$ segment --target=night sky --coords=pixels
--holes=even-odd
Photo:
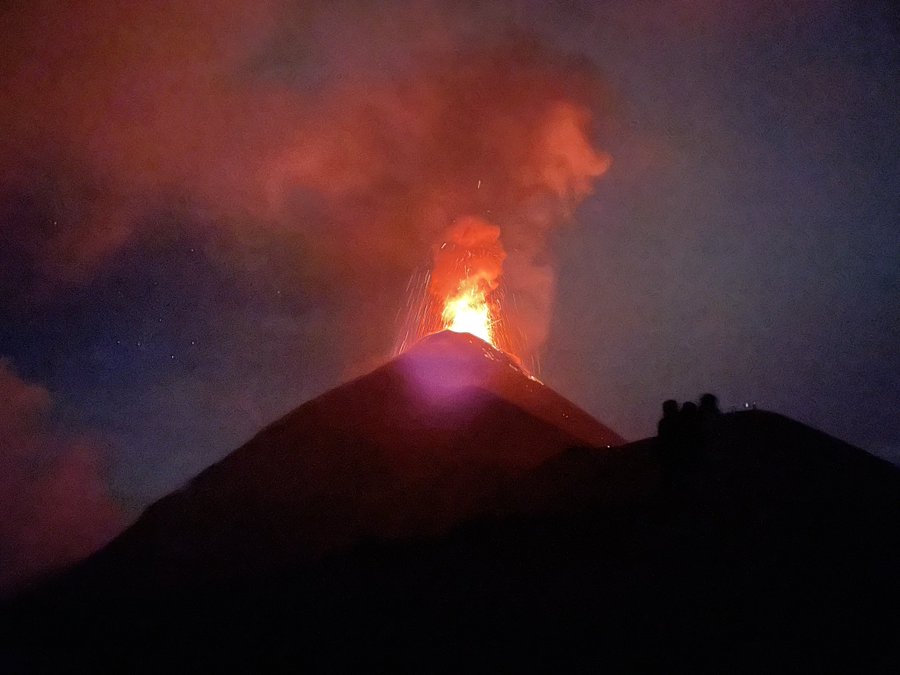
[[[542,380],[630,440],[653,434],[661,400],[716,392],[726,410],[747,402],[781,412],[900,464],[900,49],[898,13],[889,2],[709,2],[701,0],[488,3],[298,2],[57,2],[6,2],[0,14],[0,393],[0,583],[92,550],[127,524],[151,501],[178,486],[291,408],[391,358],[406,306],[408,281],[429,264],[432,249],[454,218],[474,214],[499,225],[508,254],[504,282],[520,302],[519,321]]]

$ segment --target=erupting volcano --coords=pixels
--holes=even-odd
[[[435,249],[434,262],[430,291],[439,301],[444,300],[441,315],[442,328],[455,332],[472,334],[497,348],[509,352],[509,344],[500,345],[501,325],[499,300],[492,297],[499,285],[505,253],[501,244],[499,228],[476,217],[466,217],[456,221],[447,234],[447,240]]]
[[[411,280],[408,306],[410,311],[396,353],[401,353],[426,336],[444,330],[472,335],[519,361],[516,345],[521,341],[513,338],[517,333],[512,327],[512,319],[505,310],[503,301],[504,293],[500,285],[506,253],[501,242],[499,227],[475,216],[466,216],[457,219],[447,231],[441,241],[433,250],[433,263],[429,272],[422,277]]]
[[[442,330],[423,339],[404,354],[372,372],[308,402],[261,431],[254,439],[192,480],[188,485],[151,506],[138,521],[101,555],[140,561],[148,567],[141,573],[171,575],[182,580],[193,575],[230,577],[250,569],[262,571],[352,545],[367,537],[392,538],[441,532],[475,514],[500,508],[504,491],[521,475],[568,448],[586,445],[604,448],[624,442],[620,436],[529,375],[512,358],[471,335]]]
[[[778,415],[754,411],[712,418],[703,455],[674,472],[661,468],[657,438],[619,447],[623,439],[523,371],[512,358],[472,335],[444,330],[428,336],[380,368],[302,405],[178,490],[149,507],[137,522],[101,552],[21,601],[0,629],[13,648],[15,672],[58,672],[77,667],[90,672],[207,670],[343,672],[416,671],[435,663],[437,671],[498,670],[580,672],[587,663],[595,670],[668,672],[697,672],[692,655],[710,653],[722,672],[772,672],[779,663],[808,663],[820,671],[860,672],[860,653],[886,662],[895,650],[896,618],[873,631],[872,615],[896,616],[900,478],[897,470],[847,445]]]

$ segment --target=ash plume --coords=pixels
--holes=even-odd
[[[500,228],[478,218],[469,216],[456,220],[444,235],[444,241],[434,245],[433,250],[434,262],[429,291],[441,299],[458,291],[460,278],[470,278],[490,292],[497,288],[502,271],[503,261],[506,255],[500,240]]]
[[[383,297],[401,296],[403,278],[424,261],[445,230],[459,218],[478,217],[500,227],[508,256],[503,283],[518,297],[522,325],[535,349],[541,345],[552,308],[554,272],[546,250],[546,233],[564,223],[610,162],[593,140],[605,112],[605,94],[598,74],[575,56],[559,54],[528,35],[528,25],[509,27],[509,16],[497,10],[410,5],[250,3],[232,0],[212,10],[197,1],[153,9],[131,3],[36,3],[0,14],[14,57],[0,67],[7,90],[21,92],[0,113],[3,193],[30,193],[41,205],[46,229],[6,254],[39,289],[86,283],[121,250],[153,237],[159,212],[189,212],[182,226],[201,230],[218,265],[247,276],[293,274],[261,263],[256,243],[264,241],[296,248],[296,264],[307,281],[328,285],[336,306],[349,308],[343,319],[377,327],[389,342],[394,325],[378,317],[391,313],[382,305],[377,316],[366,314],[372,303],[358,287],[379,288]],[[65,194],[64,204],[43,196]]]

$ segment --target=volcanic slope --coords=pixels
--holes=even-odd
[[[248,443],[203,472],[178,491],[150,506],[138,521],[98,556],[100,565],[163,583],[179,583],[195,576],[225,578],[272,570],[365,540],[435,534],[473,515],[498,510],[516,477],[569,447],[583,445],[606,447],[623,443],[620,437],[525,372],[510,358],[469,334],[442,332],[424,339],[412,349],[369,374],[314,399],[264,429]]]
[[[613,449],[586,447],[515,453],[506,465],[515,477],[494,504],[518,505],[499,514],[488,509],[459,525],[431,535],[366,541],[318,559],[223,579],[210,578],[199,566],[172,588],[147,573],[173,557],[144,550],[122,537],[120,555],[113,548],[12,604],[0,631],[12,672],[160,672],[188,670],[258,672],[615,672],[770,673],[775,672],[900,673],[900,577],[900,470],[858,449],[779,415],[755,411],[711,417],[704,423],[702,441],[675,463],[665,459],[672,449],[653,438]],[[190,552],[209,541],[194,510],[207,507],[206,497],[194,497],[181,507],[160,506],[160,522],[176,528],[173,517],[191,520],[178,535]],[[418,474],[389,469],[411,484],[434,485],[473,508],[464,487],[481,484],[461,470],[446,480],[461,483],[454,491]],[[544,429],[523,409],[478,391],[497,405],[484,414],[510,414],[510,424],[531,420],[530,431]],[[251,504],[253,519],[276,518],[280,503]],[[465,455],[482,467],[487,446]],[[566,443],[572,437],[559,431],[545,441]],[[234,531],[235,539],[246,545],[246,533]],[[308,508],[302,499],[283,508]],[[201,535],[200,542],[185,541],[186,534]],[[184,493],[197,493],[197,480]]]

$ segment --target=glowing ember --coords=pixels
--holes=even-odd
[[[442,314],[444,328],[455,332],[471,334],[498,348],[494,341],[492,312],[484,291],[477,288],[477,284],[469,283],[467,279],[463,284],[464,289],[457,295],[447,299]]]

